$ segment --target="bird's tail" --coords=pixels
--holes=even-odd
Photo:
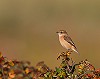
[[[72,48],[73,51],[79,54],[79,51],[78,53],[77,48]]]

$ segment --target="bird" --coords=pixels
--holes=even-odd
[[[58,34],[59,38],[59,40],[62,46],[66,49],[67,49],[68,52],[74,52],[78,53],[78,51],[74,43],[71,38],[66,31],[67,30],[58,30],[60,31],[56,32]]]

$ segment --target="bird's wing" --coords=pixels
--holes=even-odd
[[[64,36],[64,40],[66,41],[76,48],[75,44],[74,43],[70,37],[68,36]]]

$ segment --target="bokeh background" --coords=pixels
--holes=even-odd
[[[3,55],[8,57],[10,59],[25,60],[23,61],[27,60],[31,62],[34,67],[36,63],[40,61],[44,61],[49,67],[54,68],[54,67],[59,65],[60,61],[55,60],[57,59],[58,53],[60,53],[63,51],[67,51],[60,45],[56,31],[57,31],[61,29],[67,30],[68,33],[74,41],[77,47],[80,54],[79,55],[74,53],[70,56],[77,62],[86,59],[88,59],[95,67],[99,68],[100,64],[100,16],[100,0],[52,0],[1,0],[0,3],[0,50],[3,54]]]

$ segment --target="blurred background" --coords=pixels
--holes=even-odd
[[[100,64],[100,54],[100,0],[95,0],[91,1],[87,0],[1,0],[0,3],[0,50],[3,54],[5,56],[9,58],[10,59],[24,60],[25,61],[27,60],[31,62],[34,67],[36,63],[40,61],[44,61],[49,67],[54,68],[54,67],[59,65],[60,61],[57,61],[56,59],[59,53],[63,52],[61,51],[66,51],[60,44],[58,39],[58,35],[55,32],[61,29],[62,29],[66,30],[71,37],[75,43],[77,47],[80,54],[73,53],[71,56],[74,60],[74,61],[78,62],[82,60],[87,59],[96,67],[99,68]]]

